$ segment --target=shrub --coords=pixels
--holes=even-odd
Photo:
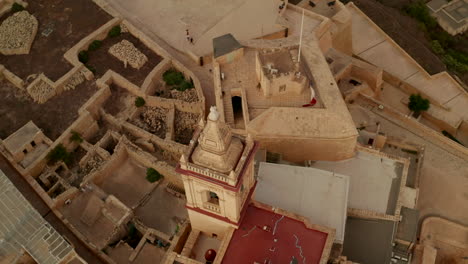
[[[454,58],[454,59],[463,64],[468,64],[468,54],[464,52],[456,50],[450,49],[448,49],[447,52],[448,54]]]
[[[410,4],[404,7],[404,12],[408,14],[410,16],[423,23],[428,30],[431,30],[437,27],[437,23],[436,19],[431,16],[429,10],[423,1],[418,1]]]
[[[174,89],[178,90],[179,91],[185,91],[185,90],[194,88],[194,85],[192,83],[185,80],[179,85],[174,87]]]
[[[83,140],[81,136],[78,132],[74,131],[71,131],[71,135],[70,140],[74,142],[80,143],[84,141]]]
[[[55,163],[61,160],[62,161],[67,164],[69,164],[71,160],[71,154],[67,152],[67,151],[63,145],[61,144],[59,144],[47,154],[47,160],[52,163]]]
[[[96,70],[95,67],[92,66],[88,64],[85,65],[88,70],[89,70],[94,74],[96,74]]]
[[[141,97],[137,97],[135,100],[135,106],[137,107],[141,107],[145,105],[145,100]]]
[[[88,51],[84,50],[83,50],[79,52],[78,57],[79,61],[83,63],[84,64],[86,64],[89,60],[89,56]]]
[[[433,40],[437,40],[444,49],[447,49],[452,46],[457,42],[455,38],[445,31],[443,30],[431,30],[429,33],[430,38]]]
[[[23,11],[25,8],[21,5],[15,2],[15,4],[14,2],[11,8],[11,11],[14,13],[21,11]]]
[[[417,94],[412,94],[411,96],[410,94],[408,108],[416,114],[418,114],[422,111],[426,111],[429,109],[430,105],[430,104],[429,100],[422,97],[421,95]]]
[[[148,168],[147,171],[146,175],[146,179],[151,183],[155,182],[163,178],[163,175],[162,175],[156,170],[152,168]]]
[[[111,37],[116,37],[120,35],[121,33],[121,29],[120,25],[117,25],[110,29],[109,33],[108,31],[108,36]]]
[[[460,62],[447,53],[443,58],[444,63],[446,64],[449,69],[460,73],[464,73],[468,71],[468,64],[463,64],[465,63]]]
[[[441,55],[445,53],[445,51],[443,47],[441,45],[438,40],[434,40],[432,41],[431,42],[431,47],[434,52],[439,55]]]
[[[173,68],[170,69],[163,73],[163,79],[167,85],[180,85],[185,79],[184,75],[180,72]]]
[[[98,40],[93,40],[95,41],[92,41],[88,47],[88,51],[94,51],[98,49],[102,46],[102,41]]]

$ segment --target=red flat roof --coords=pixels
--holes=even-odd
[[[247,207],[246,214],[240,226],[234,233],[223,259],[223,264],[235,264],[244,263],[248,264],[256,262],[261,263],[290,263],[294,256],[298,263],[319,263],[321,258],[328,234],[323,232],[308,228],[304,223],[295,219],[263,209],[256,207],[252,204]],[[265,225],[267,230],[264,230]]]

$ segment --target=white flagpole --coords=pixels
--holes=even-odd
[[[302,39],[303,31],[304,15],[304,8],[302,11],[301,29],[300,36],[299,47],[298,58],[298,62],[300,62],[301,56],[301,51]]]

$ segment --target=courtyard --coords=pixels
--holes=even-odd
[[[106,193],[114,195],[129,208],[136,208],[142,200],[153,188],[155,183],[150,183],[146,178],[146,172],[147,168],[137,161],[128,156],[114,160],[115,170],[107,171],[108,175],[107,175],[97,183]]]
[[[25,91],[14,86],[9,82],[5,80],[0,80],[0,109],[0,115],[3,119],[0,123],[0,138],[4,139],[31,120],[40,128],[43,130],[44,134],[52,140],[56,139],[75,121],[78,116],[78,110],[96,91],[96,85],[90,81],[86,81],[76,87],[72,90],[65,91],[59,95],[53,97],[43,104],[36,104]]]
[[[177,197],[166,190],[168,182],[163,180],[153,191],[150,195],[135,211],[135,217],[139,219],[147,226],[162,232],[169,236],[173,235],[176,231],[188,218],[187,210],[185,207],[185,199]]]

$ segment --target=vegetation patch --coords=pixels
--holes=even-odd
[[[94,51],[98,49],[102,46],[102,41],[98,40],[94,40],[93,43],[92,41],[88,47],[88,51]]]
[[[11,11],[14,13],[25,10],[25,9],[22,5],[15,2],[15,4],[14,2],[11,8]]]
[[[120,35],[121,33],[121,29],[120,25],[117,25],[110,29],[108,33],[108,37],[116,37]]]
[[[47,157],[46,157],[49,162],[53,164],[59,161],[63,161],[66,164],[70,164],[71,160],[71,155],[62,144],[60,144],[58,145],[48,153]]]
[[[190,78],[190,80],[186,80],[183,74],[179,71],[174,68],[172,68],[163,73],[163,79],[166,84],[166,85],[171,86],[171,89],[175,89],[179,91],[183,91],[194,88],[193,82]]]
[[[430,11],[422,0],[417,2],[413,2],[403,8],[404,12],[418,21],[421,29],[429,37],[431,44],[431,48],[436,54],[440,56],[442,60],[449,70],[462,74],[468,72],[468,54],[464,51],[455,49],[455,46],[466,46],[466,38],[456,38],[448,33],[439,26],[436,19],[430,15]]]
[[[146,179],[151,183],[153,183],[163,178],[163,175],[162,175],[156,170],[152,168],[148,168],[147,171],[146,175]]]
[[[79,143],[83,142],[83,140],[81,136],[78,132],[74,131],[71,131],[71,135],[70,140],[73,142]]]
[[[78,57],[79,61],[83,63],[84,64],[86,64],[89,60],[89,54],[87,50],[83,50],[79,52]]]
[[[421,95],[417,94],[411,94],[409,98],[408,108],[412,111],[417,115],[419,115],[422,111],[426,111],[429,109],[430,105],[430,104],[429,100],[422,97]]]
[[[137,107],[141,107],[145,105],[145,100],[141,97],[137,97],[135,100],[135,106]]]

